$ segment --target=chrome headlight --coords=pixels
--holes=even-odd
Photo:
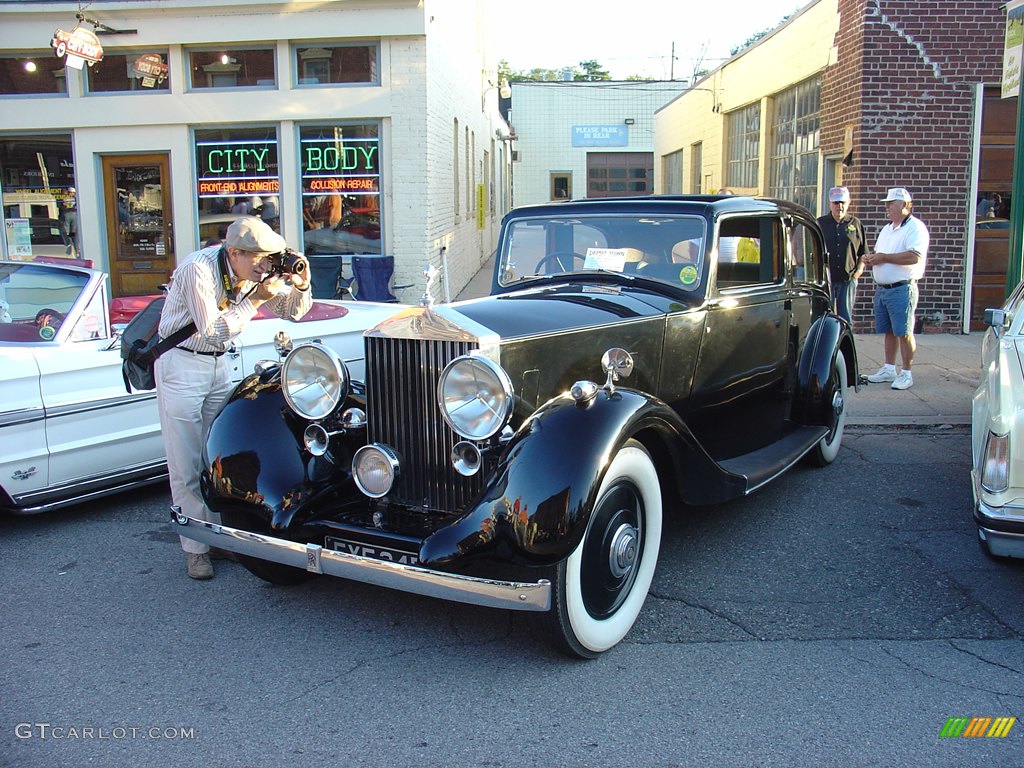
[[[511,381],[507,373],[497,364],[485,357],[477,355],[466,355],[454,359],[445,368],[440,377],[437,392],[439,406],[443,417],[449,426],[462,437],[472,440],[484,440],[497,433],[507,422],[511,414],[513,403],[513,394]]]
[[[345,364],[333,350],[318,342],[311,342],[295,347],[283,364],[281,378],[282,391],[290,408],[301,417],[308,420],[318,420],[328,417],[348,395],[349,375]]]
[[[986,439],[982,459],[983,464],[982,469],[981,484],[986,490],[996,493],[1004,491],[1008,488],[1009,456],[1009,435],[999,435],[989,432]]]
[[[353,478],[357,486],[364,494],[373,498],[379,498],[385,496],[390,490],[399,472],[399,463],[397,455],[389,446],[377,443],[373,443],[359,448],[353,457],[352,466]]]

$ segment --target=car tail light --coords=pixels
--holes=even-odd
[[[1009,463],[1009,435],[1000,436],[990,432],[986,440],[983,457],[983,465],[981,483],[986,490],[997,493],[1007,490],[1008,485]]]

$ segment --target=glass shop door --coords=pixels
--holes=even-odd
[[[169,156],[164,154],[106,156],[102,158],[110,278],[113,297],[155,294],[160,293],[160,286],[168,281],[175,264],[169,168]]]

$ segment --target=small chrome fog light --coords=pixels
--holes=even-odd
[[[450,458],[453,467],[457,473],[463,476],[468,477],[475,475],[480,470],[482,458],[480,450],[474,443],[467,441],[461,441],[453,447]]]
[[[996,493],[1003,492],[1008,488],[1009,454],[1009,435],[997,435],[990,432],[987,437],[984,448],[981,484],[986,490]]]
[[[314,456],[321,456],[325,454],[329,444],[330,436],[326,429],[319,424],[314,423],[307,426],[304,432],[303,437],[304,445],[307,451]]]
[[[357,486],[364,494],[373,498],[381,498],[389,492],[399,471],[399,465],[398,458],[393,449],[385,445],[375,443],[361,447],[355,454],[352,462],[353,476]]]

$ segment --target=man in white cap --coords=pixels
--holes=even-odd
[[[852,324],[852,311],[855,301],[857,282],[864,269],[863,258],[866,251],[866,240],[863,227],[859,219],[849,214],[850,194],[846,187],[832,187],[829,192],[830,213],[817,219],[824,235],[834,303],[838,314]]]
[[[155,365],[158,407],[167,458],[173,504],[190,516],[209,521],[211,515],[200,494],[201,452],[210,424],[233,389],[230,358],[223,357],[231,340],[245,328],[262,304],[269,304],[276,316],[298,320],[310,309],[312,301],[305,260],[296,272],[286,277],[272,272],[270,256],[286,249],[286,241],[258,217],[239,217],[228,227],[224,243],[193,252],[176,268],[161,315],[159,336],[167,338],[193,321],[197,332],[158,358]],[[209,579],[214,575],[207,545],[181,536],[181,544],[186,556],[187,574],[194,579]]]
[[[882,230],[877,238],[875,252],[864,255],[864,263],[871,267],[876,289],[874,304],[876,333],[884,333],[884,365],[876,372],[866,378],[873,383],[891,382],[892,389],[905,390],[913,386],[912,367],[916,346],[914,335],[915,313],[918,297],[917,282],[924,274],[930,234],[924,224],[911,214],[912,205],[910,193],[904,188],[890,188],[883,202],[890,222]],[[903,368],[897,373],[895,365],[898,348]]]

